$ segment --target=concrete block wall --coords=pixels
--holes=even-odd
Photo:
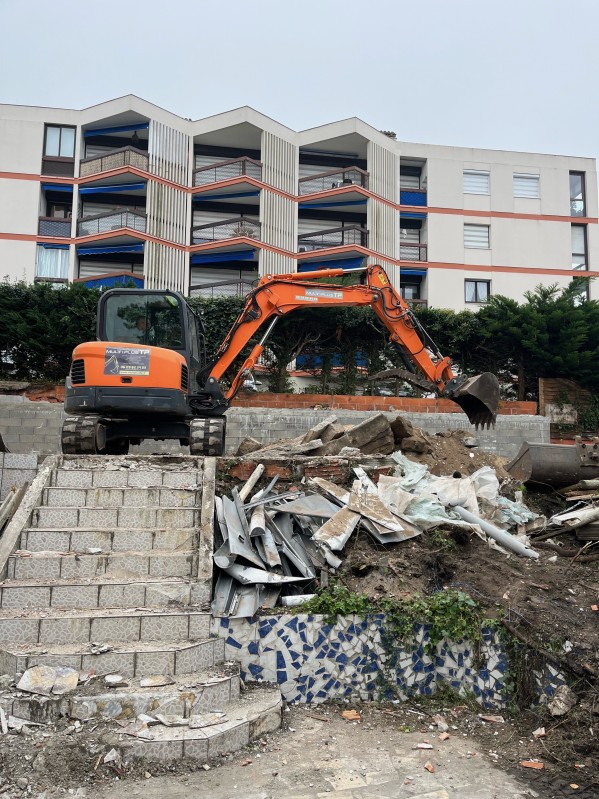
[[[278,439],[297,437],[327,417],[334,413],[342,424],[357,424],[375,411],[361,411],[340,409],[330,410],[232,407],[227,414],[227,443],[226,454],[234,454],[243,438],[250,436],[267,444]],[[0,432],[9,450],[16,453],[38,452],[44,455],[60,452],[60,432],[64,415],[63,406],[58,403],[32,402],[22,397],[2,396],[0,400]],[[445,430],[461,429],[470,431],[478,438],[481,447],[502,456],[510,458],[516,454],[523,442],[550,443],[549,419],[542,416],[524,415],[499,415],[495,429],[474,431],[464,414],[457,413],[401,412],[417,426],[432,434]],[[147,442],[134,450],[138,454],[186,451],[173,442]],[[389,419],[396,418],[398,411],[385,412]]]
[[[332,414],[336,415],[341,424],[357,424],[373,412],[337,410],[267,409],[232,408],[228,413],[226,454],[234,454],[244,437],[250,436],[267,444],[281,438],[292,438],[300,435]],[[446,430],[469,430],[478,440],[481,448],[507,458],[514,457],[523,442],[550,443],[550,429],[549,420],[541,416],[498,416],[496,428],[475,431],[465,415],[452,413],[401,413],[416,426],[432,434]],[[397,416],[397,412],[387,412],[386,416],[391,420]]]
[[[1,502],[14,487],[19,488],[27,481],[30,485],[37,473],[38,461],[38,457],[36,453],[24,454],[0,453],[0,500]]]

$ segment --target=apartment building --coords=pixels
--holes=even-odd
[[[133,95],[79,110],[0,105],[0,279],[63,282],[75,280],[103,286],[132,282],[150,288],[170,288],[194,295],[245,293],[259,275],[333,267],[348,269],[381,262],[408,301],[455,309],[476,308],[494,293],[517,298],[540,283],[567,286],[574,277],[599,277],[599,248],[596,163],[595,159],[404,143],[353,118],[297,132],[248,107],[193,121],[176,116]],[[599,291],[590,280],[587,296],[599,298]]]

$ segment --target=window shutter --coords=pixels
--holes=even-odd
[[[472,248],[489,248],[490,244],[489,243],[489,225],[468,224],[464,224],[464,246]]]
[[[521,174],[514,173],[513,180],[514,197],[531,198],[539,198],[539,175]]]
[[[463,176],[464,184],[464,193],[480,194],[485,195],[489,195],[489,172],[473,170],[464,170]]]

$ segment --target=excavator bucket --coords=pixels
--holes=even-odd
[[[495,424],[499,403],[499,385],[496,375],[487,372],[467,379],[445,395],[459,405],[468,417],[470,423],[478,427],[487,428]]]

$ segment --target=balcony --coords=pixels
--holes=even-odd
[[[334,170],[312,175],[302,178],[298,181],[298,192],[300,196],[353,185],[368,189],[369,181],[369,172],[356,167],[351,167],[341,170]]]
[[[416,189],[408,189],[400,188],[400,201],[401,205],[426,207],[427,203],[427,194],[426,190]]]
[[[405,302],[411,307],[422,307],[426,308],[428,304],[427,299],[416,299],[410,298],[412,299],[405,299]]]
[[[71,228],[71,219],[67,218],[67,219],[56,217],[39,217],[38,228],[38,235],[59,238],[70,238]]]
[[[427,245],[425,244],[400,243],[400,260],[404,261],[423,262],[427,261]]]
[[[368,230],[358,225],[348,225],[344,227],[334,228],[312,233],[301,234],[298,238],[298,248],[299,252],[306,252],[323,249],[348,245],[357,245],[363,247],[368,247]]]
[[[80,176],[85,177],[125,167],[133,167],[145,172],[149,172],[149,158],[146,152],[131,146],[113,150],[100,156],[94,156],[80,160]]]
[[[193,173],[193,186],[198,187],[220,182],[234,178],[246,176],[254,179],[260,181],[262,180],[262,163],[254,159],[247,157],[242,157],[235,159],[225,160],[214,164],[196,169]]]
[[[254,239],[259,241],[261,237],[261,226],[260,222],[248,219],[242,216],[234,218],[196,226],[192,228],[192,241],[194,245],[243,237]]]
[[[191,285],[190,290],[193,296],[198,296],[207,298],[222,297],[229,297],[233,296],[244,297],[254,288],[254,284],[247,281],[239,280],[228,280],[211,283]]]
[[[80,218],[77,223],[77,236],[87,236],[96,235],[126,228],[137,231],[142,233],[146,231],[146,215],[133,211],[127,209],[122,211],[112,211],[97,215]]]

